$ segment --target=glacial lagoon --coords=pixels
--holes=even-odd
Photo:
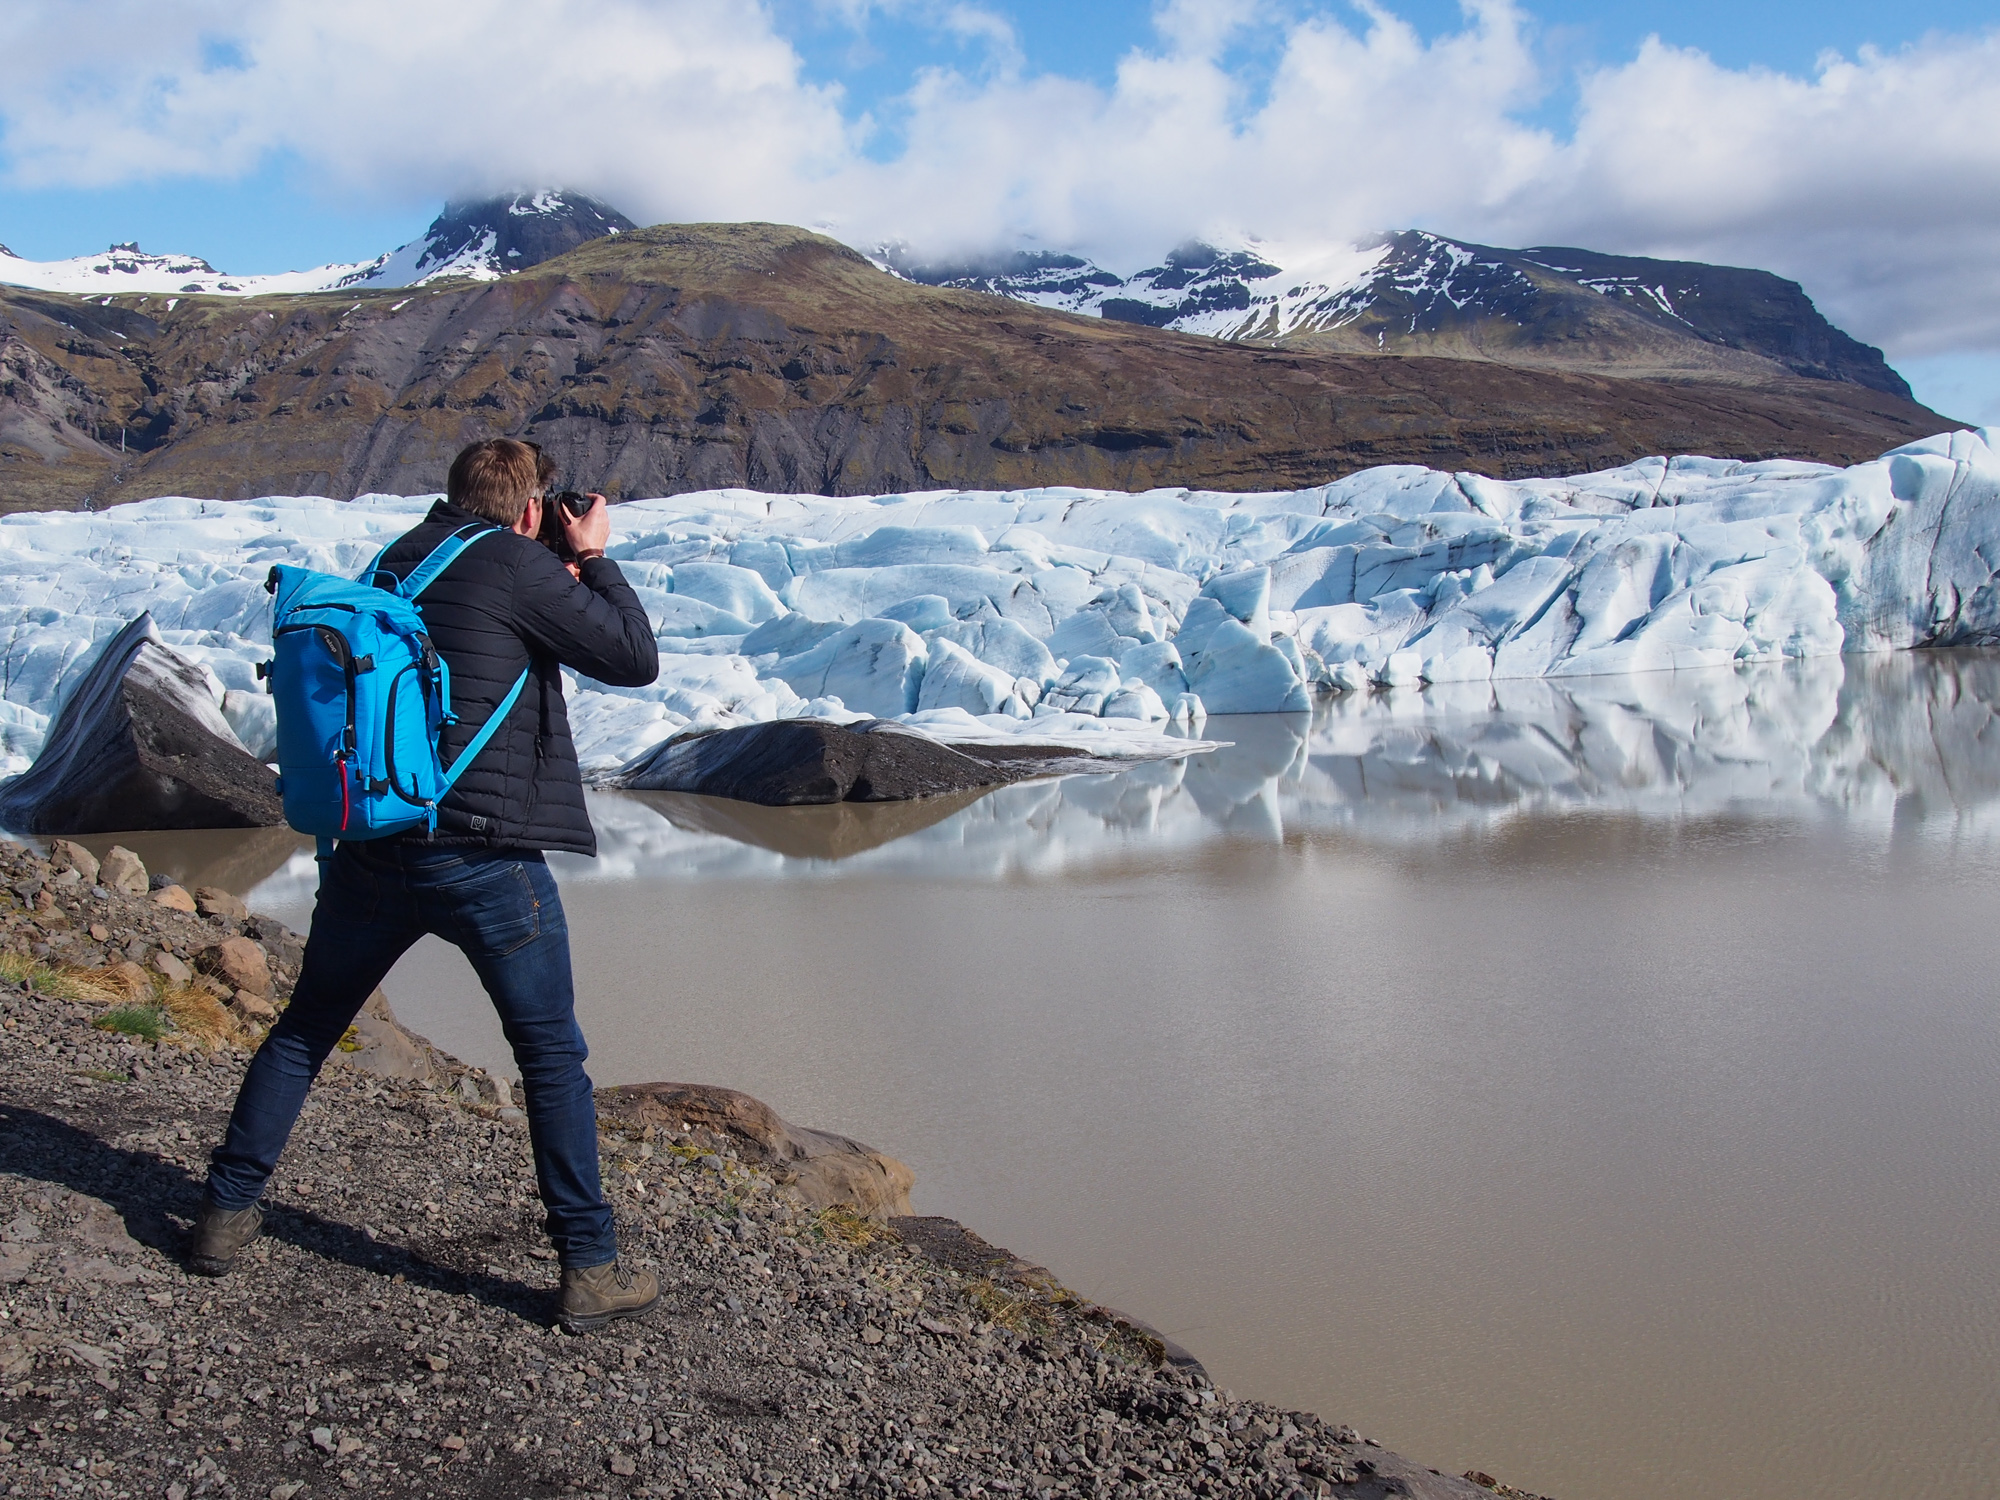
[[[934,804],[773,811],[683,797],[596,795],[601,859],[559,860],[597,1081],[708,1080],[751,1090],[794,1120],[859,1136],[916,1167],[919,1211],[949,1214],[1187,1343],[1225,1386],[1321,1411],[1441,1468],[1477,1467],[1562,1500],[1655,1500],[1696,1484],[1738,1497],[1991,1496],[2000,1482],[2000,654],[1960,652],[1838,658],[1735,671],[1431,687],[1324,701],[1311,716],[1210,719],[1216,754]],[[127,839],[160,868],[252,890],[254,903],[304,925],[312,861],[283,833]],[[499,1031],[462,960],[427,944],[390,977],[391,1001],[410,1024],[469,1060],[506,1069]]]

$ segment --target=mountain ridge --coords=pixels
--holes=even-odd
[[[1854,462],[1951,424],[1912,402],[1850,383],[1778,377],[1762,385],[1622,379],[1427,356],[1394,358],[1225,342],[896,279],[842,243],[788,225],[665,226],[601,237],[514,275],[322,295],[77,297],[0,289],[0,506],[16,510],[168,494],[237,498],[268,493],[432,492],[464,441],[506,432],[547,445],[570,482],[625,497],[727,487],[840,494],[1069,484],[1130,491],[1166,486],[1247,490],[1304,487],[1374,464],[1410,462],[1511,477],[1602,469],[1653,452]]]
[[[1122,277],[1074,254],[1022,251],[960,263],[919,261],[893,248],[877,253],[878,265],[923,284],[981,291],[1063,310],[1244,342],[1393,355],[1430,354],[1602,372],[1755,382],[1782,375],[1850,382],[1910,399],[1911,389],[1877,349],[1857,341],[1823,317],[1799,284],[1761,270],[1623,256],[1563,247],[1505,250],[1409,229],[1368,244],[1329,249],[1288,269],[1253,248],[1229,250],[1193,240],[1156,266]]]
[[[1912,391],[1879,352],[1825,320],[1799,284],[1760,270],[1617,255],[1571,247],[1496,248],[1412,229],[1351,246],[1332,245],[1282,264],[1261,246],[1225,249],[1195,240],[1169,253],[1161,264],[1124,277],[1067,252],[1017,250],[956,262],[924,262],[900,247],[882,247],[867,258],[885,271],[920,284],[988,293],[1056,310],[1245,342],[1378,354],[1427,354],[1608,374],[1757,384],[1783,375],[1846,381],[1908,399]],[[132,242],[64,262],[28,263],[0,246],[0,283],[82,294],[171,291],[185,294],[274,295],[422,285],[455,277],[493,280],[638,226],[609,205],[572,190],[548,188],[447,204],[422,237],[368,261],[260,276],[230,278],[199,257],[149,255]]]

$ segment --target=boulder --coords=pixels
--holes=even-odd
[[[123,846],[115,845],[107,852],[100,866],[99,880],[106,887],[126,894],[144,895],[149,887],[149,875],[139,856]]]
[[[628,790],[674,791],[729,798],[770,806],[893,801],[961,793],[1070,769],[1090,758],[1070,749],[1047,746],[950,746],[897,724],[876,720],[845,726],[817,719],[786,719],[676,737],[632,760],[607,783]]]
[[[75,869],[84,885],[94,885],[99,881],[101,862],[87,849],[71,840],[57,839],[50,844],[48,858],[51,872],[59,875]]]
[[[251,939],[239,936],[225,939],[202,950],[196,957],[196,964],[205,973],[215,976],[233,990],[243,990],[265,997],[271,993],[272,983],[266,952]]]
[[[303,962],[305,938],[291,930],[276,919],[267,915],[253,914],[245,923],[244,934],[258,942],[274,963],[296,971]]]
[[[344,1043],[329,1054],[329,1062],[381,1077],[419,1082],[430,1081],[440,1072],[429,1043],[423,1038],[402,1028],[395,1020],[384,993],[378,988],[370,996],[353,1022],[353,1046]]]
[[[152,961],[155,969],[173,985],[179,986],[188,984],[193,976],[193,972],[185,962],[170,953],[161,951],[154,954]]]
[[[170,883],[152,891],[152,900],[156,904],[169,909],[193,915],[197,909],[194,897],[183,887],[178,884]]]
[[[274,773],[248,753],[223,715],[205,672],[164,646],[149,614],[143,614],[108,643],[59,708],[34,765],[0,789],[0,826],[41,834],[77,834],[125,830],[271,827],[283,822]]]
[[[247,906],[231,892],[215,886],[198,886],[193,892],[198,911],[203,915],[211,918],[245,920],[249,915]]]
[[[716,1086],[667,1083],[624,1085],[598,1091],[599,1120],[607,1126],[632,1132],[650,1126],[671,1135],[685,1129],[730,1139],[742,1157],[770,1170],[782,1186],[814,1208],[841,1207],[878,1222],[912,1213],[908,1196],[916,1178],[908,1166],[849,1138],[790,1125],[767,1105],[747,1094]]]
[[[266,1027],[276,1020],[278,1013],[267,997],[247,990],[237,990],[231,998],[235,1009],[244,1017]]]

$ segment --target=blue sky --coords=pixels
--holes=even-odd
[[[34,260],[94,252],[115,240],[201,255],[242,274],[365,258],[419,235],[446,193],[564,175],[601,190],[635,217],[769,217],[824,224],[855,239],[882,226],[1072,245],[1108,260],[1152,254],[1154,242],[1214,227],[1291,230],[1295,243],[1346,225],[1422,226],[1498,243],[1563,242],[1764,265],[1798,277],[1835,318],[1884,346],[1955,414],[2000,420],[2000,276],[1987,272],[2000,180],[1981,142],[1957,143],[1931,167],[1948,191],[1889,207],[1929,140],[1970,128],[2000,135],[1990,101],[1931,99],[1937,115],[1909,123],[1909,90],[1943,93],[1934,79],[1961,42],[1995,36],[2000,10],[1970,0],[1608,4],[1523,0],[1514,24],[1537,76],[1522,87],[1503,34],[1463,77],[1492,85],[1488,119],[1511,143],[1419,193],[1375,186],[1315,225],[1285,218],[1286,181],[1222,208],[1189,182],[1185,226],[1159,212],[1182,186],[1173,161],[1125,201],[1072,162],[1068,195],[1041,192],[1039,159],[1064,139],[1017,128],[1019,114],[1075,107],[1083,156],[1120,149],[1120,62],[1171,51],[1163,11],[1234,19],[1189,79],[1222,78],[1231,92],[1209,134],[1250,133],[1281,60],[1297,61],[1302,24],[1326,19],[1361,35],[1369,17],[1341,0],[772,0],[758,13],[733,0],[543,0],[538,12],[591,44],[569,72],[548,43],[528,55],[548,93],[503,123],[433,150],[448,92],[428,98],[422,56],[323,71],[382,84],[374,104],[307,98],[296,81],[263,85],[254,58],[329,43],[306,35],[305,0],[9,0],[22,40],[0,62],[0,243]],[[1579,82],[1608,69],[1679,78],[1671,59],[1636,62],[1648,37],[1705,54],[1714,67],[1687,79],[1690,118],[1742,112],[1745,157],[1677,198],[1596,211],[1604,186],[1674,173],[1673,143],[1648,160],[1622,145],[1597,168],[1562,156],[1617,113],[1616,82],[1591,105]],[[1823,56],[1921,53],[1929,37],[1932,72],[1882,82],[1882,107],[1910,133],[1873,167],[1847,172],[1837,141],[1810,162],[1813,114],[1787,132],[1770,125],[1813,79]],[[700,80],[667,62],[627,83],[626,104],[600,129],[597,74],[608,47],[707,55]],[[1398,149],[1435,160],[1496,133],[1472,114],[1409,140],[1356,146],[1395,185]],[[1454,0],[1392,0],[1388,7],[1440,51],[1480,23]],[[180,32],[201,37],[199,52],[136,84],[118,74],[130,56],[172,55]],[[530,0],[452,0],[500,28]],[[1503,196],[1486,184],[1538,150],[1548,157]],[[961,215],[939,202],[985,177],[996,185]],[[108,64],[98,39],[123,25],[132,45]],[[364,8],[408,16],[382,0],[346,12],[349,33],[369,30]],[[1774,156],[1798,181],[1782,192],[1761,184]],[[611,165],[589,138],[630,131]],[[1297,167],[1301,183],[1337,170],[1323,154]],[[183,92],[203,96],[178,119],[160,101]],[[716,70],[758,75],[734,96]],[[1244,174],[1225,160],[1210,169],[1225,189]],[[131,85],[124,114],[95,102]],[[912,92],[928,71],[950,80],[927,95]],[[1172,110],[1143,128],[1172,129]],[[1437,109],[1412,98],[1411,118]]]
[[[1628,58],[1649,35],[1706,52],[1725,67],[1760,67],[1803,75],[1829,49],[1851,55],[1866,46],[1893,48],[1933,32],[1958,33],[1985,30],[2000,21],[2000,7],[1988,0],[1825,0],[1821,3],[1787,0],[1586,3],[1582,0],[1535,0],[1526,7],[1538,24],[1542,43],[1559,72]],[[894,102],[918,68],[940,65],[977,66],[983,48],[951,33],[934,16],[914,7],[903,14],[876,14],[859,30],[815,0],[787,0],[778,12],[815,77],[844,84],[857,107],[894,115]],[[1026,68],[1109,82],[1121,55],[1154,42],[1153,5],[1129,0],[1010,0],[992,7],[1013,22]],[[1456,0],[1394,0],[1387,7],[1433,37],[1459,27],[1463,16]],[[1572,89],[1555,89],[1544,112],[1556,124],[1575,101]]]
[[[135,239],[148,248],[203,254],[221,269],[247,275],[366,257],[415,237],[438,210],[433,196],[330,190],[310,168],[279,150],[246,175],[220,179],[180,175],[97,188],[0,186],[0,242],[29,259],[53,259],[100,250],[114,241]],[[1753,5],[1710,0],[1611,4],[1536,0],[1528,6],[1559,84],[1534,116],[1559,129],[1575,95],[1559,82],[1582,67],[1627,59],[1648,35],[1706,52],[1722,65],[1805,73],[1828,48],[1851,55],[1864,45],[1892,48],[1932,32],[1973,32],[2000,22],[2000,8],[1975,1],[1767,0]],[[856,24],[820,0],[780,0],[772,8],[780,32],[798,50],[810,80],[841,85],[851,117],[867,111],[883,123],[869,154],[891,156],[901,142],[899,101],[921,68],[978,69],[990,63],[988,47],[950,32],[935,7],[914,5],[875,11]],[[988,7],[1013,24],[1025,69],[1108,84],[1128,51],[1156,44],[1152,4],[1139,0],[1003,0]],[[1395,0],[1390,8],[1430,36],[1449,31],[1463,22],[1456,0]],[[1255,69],[1258,34],[1238,49],[1243,64]]]

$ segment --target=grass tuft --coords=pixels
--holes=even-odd
[[[27,982],[37,993],[59,999],[84,1003],[107,1004],[129,997],[126,991],[109,978],[107,971],[53,966],[16,952],[0,952],[0,982],[17,985]]]
[[[206,1049],[242,1044],[250,1037],[237,1018],[209,991],[197,985],[165,986],[160,990],[160,1004],[171,1017],[177,1031]]]
[[[167,1039],[208,1049],[253,1043],[258,1037],[207,988],[197,984],[171,985],[162,977],[135,977],[131,966],[88,969],[43,963],[16,952],[0,952],[0,983],[27,984],[36,993],[55,999],[113,1007],[94,1022],[100,1028],[157,1041]]]
[[[967,1297],[979,1311],[984,1320],[998,1327],[1019,1330],[1028,1323],[1027,1315],[1030,1304],[1028,1299],[1009,1295],[990,1280],[982,1278],[968,1283],[965,1288]]]
[[[158,1006],[139,1003],[124,1003],[114,1006],[96,1018],[93,1024],[98,1028],[158,1043],[167,1037],[173,1027],[168,1013]]]
[[[134,1001],[150,1000],[154,992],[154,981],[134,964],[125,963],[93,969],[76,971],[81,978],[117,996]]]
[[[843,1206],[833,1206],[820,1211],[814,1218],[813,1226],[823,1240],[856,1247],[865,1246],[877,1240],[895,1238],[893,1232],[886,1226],[855,1213]]]

